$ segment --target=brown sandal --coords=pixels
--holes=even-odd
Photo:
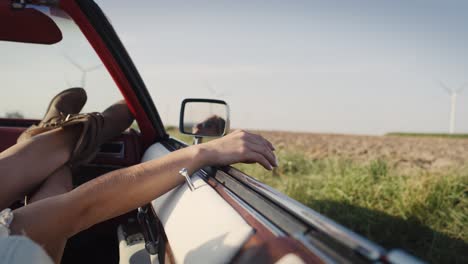
[[[78,126],[81,130],[81,132],[71,156],[68,164],[71,168],[75,168],[93,159],[102,144],[118,136],[130,126],[134,119],[125,102],[126,101],[120,101],[107,108],[102,114],[96,112],[92,113],[72,115],[60,125],[66,130],[69,129],[74,129]]]
[[[21,142],[41,133],[54,129],[58,127],[60,123],[67,119],[70,115],[79,113],[85,104],[87,99],[86,91],[82,88],[71,88],[61,92],[54,97],[50,102],[44,117],[40,123],[36,125],[33,125],[27,129],[18,137],[17,142]]]

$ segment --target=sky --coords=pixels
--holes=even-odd
[[[440,86],[439,80],[449,87],[458,88],[468,82],[468,17],[466,13],[468,1],[299,1],[261,0],[239,1],[139,1],[137,5],[129,1],[99,0],[97,2],[108,16],[139,70],[165,123],[175,125],[178,121],[181,101],[188,97],[225,99],[229,104],[231,111],[231,127],[255,129],[364,134],[382,134],[395,131],[416,132],[447,132],[449,125],[450,97]],[[118,94],[109,94],[96,88],[112,82],[108,77],[104,78],[105,70],[101,69],[88,75],[87,80],[97,102],[104,97],[117,98]],[[468,132],[468,86],[458,97],[456,132]],[[3,48],[5,58],[8,48]]]

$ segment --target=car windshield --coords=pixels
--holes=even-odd
[[[0,117],[6,117],[40,119],[44,114],[47,106],[51,98],[60,91],[72,87],[82,87],[86,89],[88,96],[88,100],[83,110],[84,112],[101,111],[114,102],[122,98],[115,84],[89,43],[74,22],[64,12],[46,7],[33,7],[51,17],[62,32],[63,38],[60,42],[50,45],[0,41],[0,67],[2,75],[2,95],[0,99]]]

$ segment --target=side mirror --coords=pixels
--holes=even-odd
[[[230,119],[229,118],[229,107],[226,101],[210,99],[185,99],[182,103],[181,108],[179,129],[181,133],[194,136],[195,138],[194,144],[201,143],[201,139],[204,137],[220,137],[225,135],[229,130]]]

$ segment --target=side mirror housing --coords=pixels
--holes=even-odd
[[[229,111],[229,107],[226,101],[210,99],[197,99],[191,98],[183,100],[181,107],[179,129],[181,133],[194,136],[197,140],[205,137],[220,137],[225,135],[228,133],[230,125]]]

